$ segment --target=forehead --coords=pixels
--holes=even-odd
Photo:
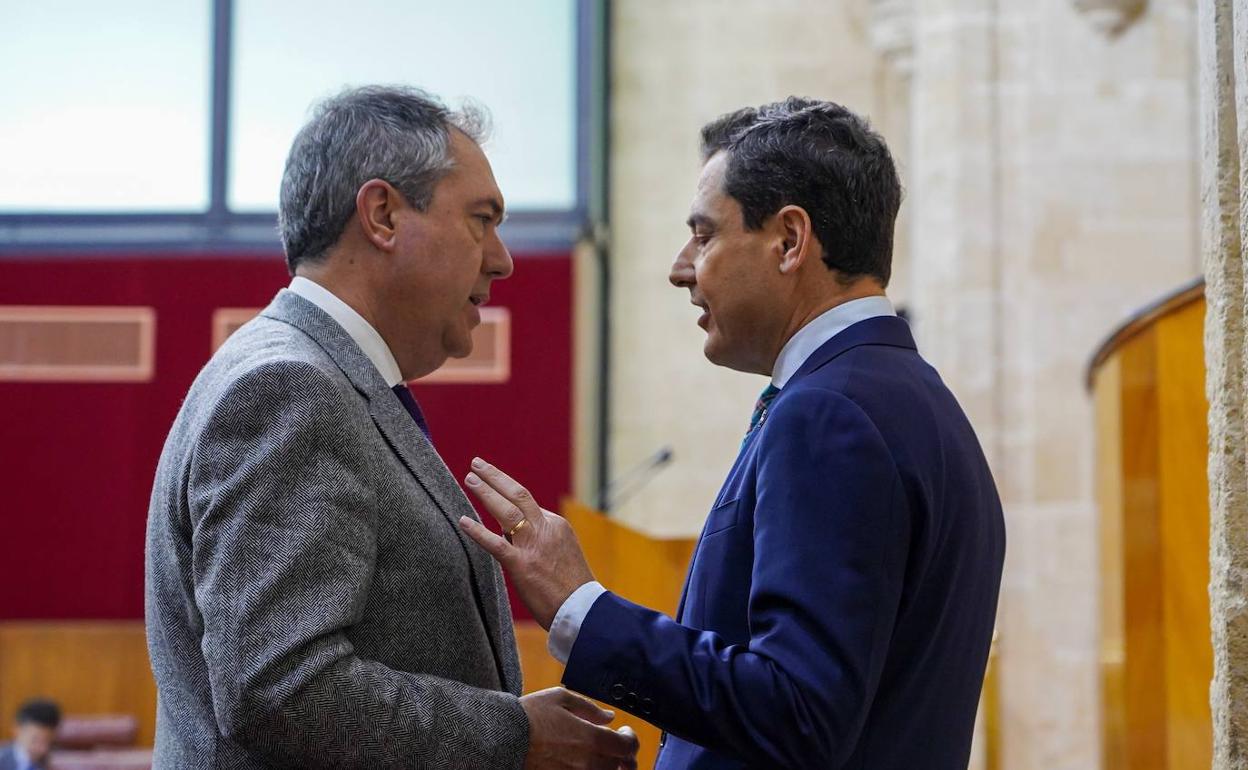
[[[712,156],[703,166],[690,207],[690,223],[700,219],[712,219],[720,221],[731,219],[737,203],[723,191],[727,164],[727,154],[721,151]]]
[[[695,200],[705,200],[722,195],[727,163],[727,154],[721,151],[712,156],[704,165],[700,174],[695,194]]]
[[[483,151],[474,141],[458,129],[451,132],[450,150],[454,166],[444,179],[442,185],[459,189],[463,194],[478,197],[495,197],[501,202],[502,197],[489,162]]]

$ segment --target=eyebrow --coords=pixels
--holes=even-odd
[[[699,213],[694,213],[689,216],[686,223],[691,230],[695,230],[699,226],[709,229],[713,229],[715,223],[713,219],[706,215]]]
[[[492,197],[488,197],[477,200],[472,204],[472,208],[484,206],[488,206],[492,211],[499,224],[501,224],[506,221],[507,217],[503,204],[496,198]]]

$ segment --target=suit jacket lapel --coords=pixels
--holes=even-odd
[[[464,516],[480,521],[475,509],[469,503],[445,464],[396,397],[386,389],[389,397],[370,400],[370,413],[388,442],[418,482],[430,496],[441,514],[453,530],[469,562],[483,620],[492,642],[501,677],[505,676],[504,657],[499,654],[500,626],[500,600],[495,573],[497,569],[491,557],[468,539],[459,526],[459,517]],[[509,684],[505,678],[501,681],[505,687]]]
[[[370,413],[379,430],[413,476],[429,495],[464,550],[472,575],[474,595],[492,646],[502,685],[505,689],[519,690],[519,672],[509,656],[501,654],[509,630],[500,628],[500,590],[493,559],[463,535],[458,523],[460,516],[478,517],[441,458],[371,362],[350,337],[331,317],[312,303],[290,291],[282,290],[262,315],[291,324],[305,332],[323,348],[368,402]]]

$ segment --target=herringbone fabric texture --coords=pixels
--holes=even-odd
[[[302,298],[283,290],[265,312],[233,335],[198,376],[172,428],[157,470],[147,527],[146,604],[149,649],[159,692],[155,768],[519,768],[527,749],[527,720],[517,699],[522,687],[512,622],[500,571],[486,554],[465,541],[455,522],[462,515],[476,516],[447,468],[363,353],[330,317]]]
[[[391,387],[408,413],[427,438],[432,442],[432,438],[428,424],[418,403],[405,382]]]

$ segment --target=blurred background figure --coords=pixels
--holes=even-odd
[[[26,702],[18,709],[15,720],[15,741],[0,748],[0,770],[47,770],[47,763],[61,718],[60,709],[55,702],[44,699],[33,699]]]

